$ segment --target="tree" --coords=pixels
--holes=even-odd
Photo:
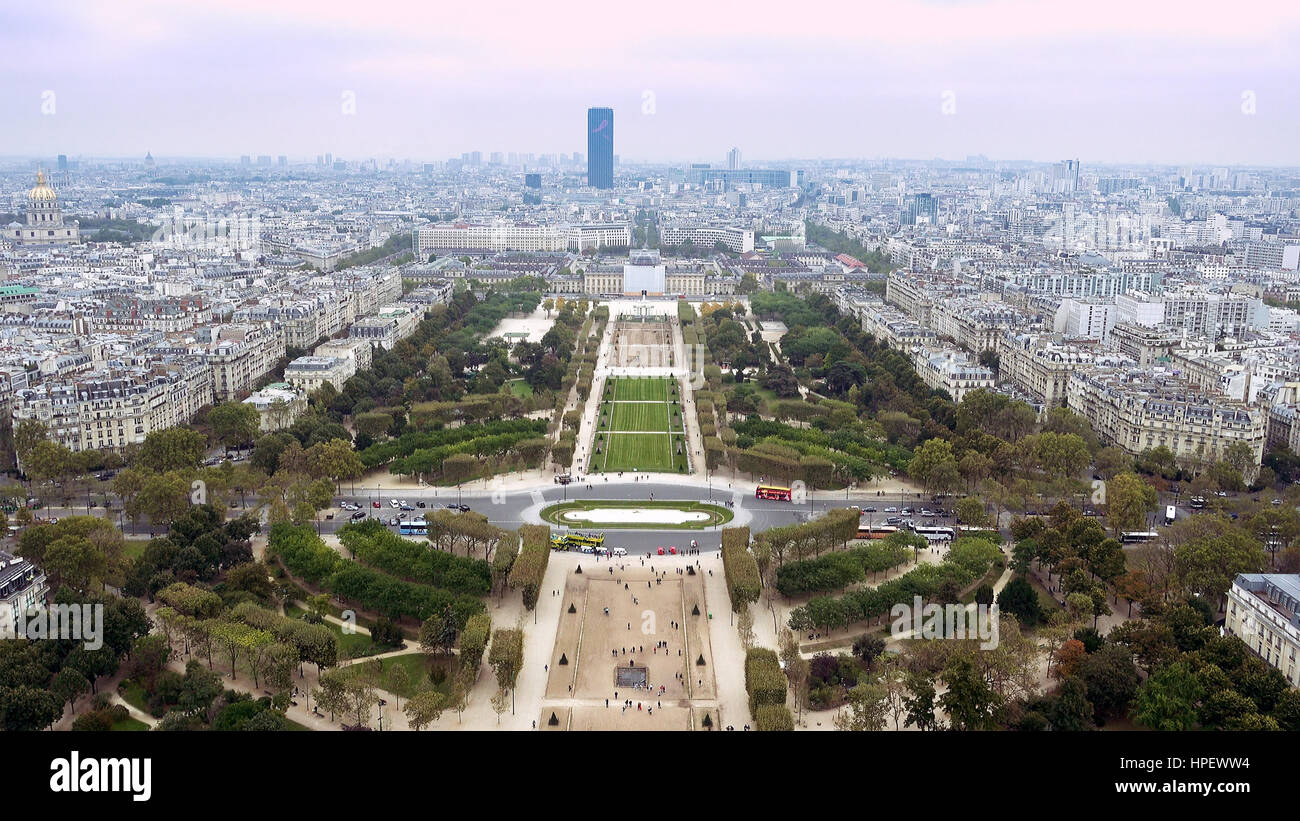
[[[446,705],[446,698],[443,694],[433,690],[424,690],[409,698],[403,711],[407,717],[409,726],[418,731],[438,721]],[[399,665],[394,669],[402,669]]]
[[[91,689],[90,683],[84,674],[75,669],[65,667],[54,676],[50,689],[59,699],[60,704],[67,704],[75,711],[75,702],[78,697]]]
[[[997,597],[999,611],[1014,616],[1018,622],[1026,627],[1032,627],[1038,624],[1042,617],[1042,608],[1037,591],[1024,575],[1017,575],[1009,581]]]
[[[956,507],[957,518],[959,522],[974,527],[987,527],[990,521],[983,501],[977,497],[969,496],[959,500]]]
[[[42,730],[48,727],[58,719],[62,711],[62,706],[56,695],[47,689],[23,685],[15,687],[0,689],[0,728],[6,731],[31,731]]]
[[[208,422],[217,441],[228,449],[242,446],[252,443],[260,431],[260,415],[253,405],[242,402],[226,402],[215,405],[208,413]]]
[[[872,731],[884,729],[886,725],[889,709],[887,688],[879,683],[869,681],[864,678],[847,693],[848,702],[845,710],[838,711],[833,719],[837,729],[847,731]]]
[[[752,647],[755,639],[754,628],[754,621],[751,613],[749,607],[743,607],[737,615],[736,626],[743,648],[747,651]]]
[[[1092,729],[1094,708],[1086,696],[1086,687],[1082,680],[1075,676],[1070,676],[1063,681],[1053,702],[1049,719],[1054,730],[1069,732],[1075,732]]]
[[[173,427],[149,433],[141,447],[137,459],[137,465],[151,471],[158,473],[176,470],[197,468],[202,460],[206,449],[206,440],[202,434],[192,429],[183,427]]]
[[[1150,484],[1131,472],[1116,476],[1106,483],[1106,504],[1107,516],[1114,532],[1119,533],[1144,529],[1145,518],[1147,513],[1155,509],[1158,503],[1158,494]]]
[[[514,687],[523,662],[523,631],[517,628],[494,630],[489,655],[489,662],[493,668],[500,692],[508,691],[513,696]]]
[[[497,716],[497,724],[499,725],[501,715],[510,707],[510,703],[512,699],[510,693],[504,689],[498,689],[493,695],[490,700],[490,706]]]
[[[1203,694],[1203,688],[1186,662],[1178,661],[1160,668],[1139,688],[1134,705],[1134,718],[1141,724],[1153,730],[1166,731],[1184,731],[1194,729],[1198,716],[1198,704]]]
[[[956,487],[960,479],[960,471],[956,460],[953,455],[951,443],[943,439],[934,438],[926,440],[916,451],[908,467],[909,476],[921,483],[928,491],[949,491]]]
[[[921,731],[939,729],[939,722],[935,714],[936,692],[930,677],[917,673],[909,673],[906,679],[907,695],[904,700],[906,715],[905,726],[915,726]]]
[[[14,451],[20,461],[25,464],[30,453],[37,443],[47,440],[48,432],[47,427],[41,421],[34,419],[23,419],[14,428],[13,435]]]
[[[962,730],[994,729],[996,713],[1002,702],[1001,697],[989,687],[983,676],[970,660],[961,657],[943,671],[943,678],[949,688],[939,699],[940,705],[948,715],[953,729]]]

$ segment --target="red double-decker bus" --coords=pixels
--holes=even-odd
[[[755,495],[757,499],[766,499],[773,500],[790,501],[792,497],[792,493],[791,488],[775,486],[761,485],[757,487]]]

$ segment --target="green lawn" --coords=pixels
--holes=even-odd
[[[450,694],[458,657],[454,655],[434,657],[421,652],[412,653],[364,662],[368,666],[380,668],[380,680],[382,689],[389,689],[387,677],[394,666],[404,667],[407,675],[407,684],[396,694],[406,699],[423,690],[431,688],[446,695]],[[442,680],[437,683],[433,682],[436,676]]]
[[[676,450],[683,437],[671,437],[667,434],[625,433],[611,433],[605,437],[604,453],[597,455],[603,458],[601,465],[604,472],[631,470],[642,471],[676,471],[680,465],[684,471],[685,457],[677,454]]]
[[[675,379],[657,378],[618,378],[609,380],[604,395],[590,470],[594,472],[643,471],[670,472],[686,472],[687,465],[680,408],[677,398],[669,399],[677,391]]]
[[[666,402],[668,398],[668,387],[671,380],[664,377],[648,377],[644,378],[615,378],[607,381],[606,398],[616,402],[633,401],[649,401]]]
[[[125,731],[145,731],[149,730],[149,725],[144,722],[129,716],[127,718],[115,723],[111,726],[110,731],[116,732]]]
[[[667,404],[648,402],[614,402],[611,418],[611,430],[634,432],[667,432],[669,428],[669,410]]]
[[[390,651],[397,648],[376,645],[368,634],[357,632],[349,634],[344,633],[341,626],[328,620],[322,623],[331,630],[339,639],[340,657],[353,659]],[[285,605],[285,616],[301,619],[307,611],[295,605]]]
[[[129,704],[144,713],[149,714],[148,703],[148,696],[142,686],[135,682],[130,680],[125,680],[119,683],[118,691],[122,698]]]
[[[510,387],[512,392],[516,397],[523,398],[530,398],[533,394],[533,388],[526,380],[522,379],[510,380]]]

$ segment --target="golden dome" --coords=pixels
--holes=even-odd
[[[29,201],[53,201],[57,199],[57,195],[53,189],[47,183],[43,170],[38,170],[37,184],[29,191]]]

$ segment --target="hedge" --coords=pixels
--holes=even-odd
[[[279,523],[272,527],[268,540],[267,555],[278,558],[289,572],[342,598],[392,618],[408,616],[422,621],[430,616],[451,609],[458,629],[462,627],[470,616],[483,611],[483,603],[473,596],[429,585],[402,580],[344,558],[324,543],[310,527]]]
[[[366,565],[403,579],[440,587],[455,593],[483,596],[491,591],[491,569],[488,561],[457,556],[445,551],[433,549],[427,544],[400,538],[376,519],[368,519],[364,522],[343,526],[338,535],[341,543],[356,555],[357,559]]]
[[[521,547],[518,556],[515,560],[508,577],[510,588],[521,588],[524,606],[531,611],[536,605],[542,583],[550,557],[550,527],[542,525],[522,525],[519,530],[521,541]]]
[[[915,595],[939,604],[956,602],[962,588],[983,576],[994,564],[1004,558],[999,545],[982,538],[959,538],[953,544],[943,563],[920,565],[902,576],[875,587],[852,591],[838,598],[825,596],[812,598],[806,605],[792,610],[788,622],[791,629],[800,632],[813,628],[834,629],[886,615],[895,604],[912,604]]]
[[[785,705],[788,683],[775,652],[767,648],[755,647],[747,651],[745,663],[745,684],[749,699],[750,713],[756,716],[758,708],[767,705]]]
[[[733,611],[738,612],[747,605],[758,600],[761,589],[761,579],[756,559],[749,550],[749,527],[723,527],[721,541],[725,577]]]
[[[886,571],[906,561],[908,550],[905,538],[892,538],[892,533],[890,539],[870,542],[847,551],[837,551],[817,558],[788,562],[777,569],[775,586],[785,597],[805,593],[841,589],[850,584],[865,580],[866,574]]]
[[[758,707],[754,714],[755,726],[756,731],[794,731],[794,718],[790,711],[785,705],[780,705],[766,705]]]

